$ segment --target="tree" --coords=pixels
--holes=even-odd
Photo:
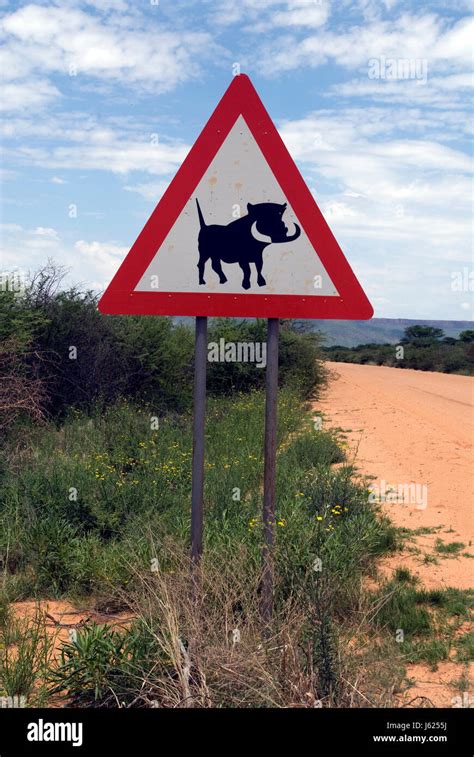
[[[41,377],[44,355],[33,346],[34,333],[37,328],[44,327],[47,322],[43,314],[31,311],[23,297],[7,288],[0,290],[0,429],[5,430],[14,425],[21,416],[28,416],[39,422],[45,419],[47,399],[47,393],[45,383]]]
[[[409,343],[416,344],[420,346],[425,345],[430,345],[434,343],[438,343],[444,336],[444,332],[442,329],[435,327],[423,325],[415,325],[405,328],[403,337],[401,341],[403,343]]]
[[[470,329],[467,329],[459,333],[459,340],[465,343],[470,343],[474,342],[474,330]]]

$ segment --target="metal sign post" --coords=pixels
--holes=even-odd
[[[193,563],[199,563],[203,548],[203,501],[204,479],[204,448],[206,397],[207,334],[207,317],[197,316],[195,320],[195,356],[194,379],[194,410],[193,433],[192,484],[191,511],[191,556]]]
[[[264,463],[263,534],[264,540],[262,551],[262,559],[263,565],[261,591],[261,613],[263,621],[268,624],[272,617],[273,609],[274,561],[275,527],[275,491],[276,469],[277,429],[278,368],[279,318],[269,318],[268,322],[267,343],[266,392],[265,420]]]

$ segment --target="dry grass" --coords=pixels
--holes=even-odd
[[[209,552],[200,567],[191,572],[187,553],[172,545],[172,559],[167,545],[166,568],[138,575],[134,595],[125,597],[134,613],[154,640],[159,651],[155,663],[142,678],[142,702],[145,706],[174,707],[356,707],[379,706],[381,699],[386,704],[392,693],[375,685],[371,678],[372,665],[380,682],[381,669],[389,663],[386,652],[369,640],[363,627],[364,617],[356,635],[352,626],[350,643],[349,629],[339,628],[337,645],[329,606],[325,618],[301,596],[292,595],[290,600],[276,607],[271,627],[265,628],[260,617],[259,570],[249,568],[246,554],[241,551],[228,555],[226,561]],[[324,594],[318,597],[324,606]],[[331,673],[328,686],[328,667]]]
[[[209,553],[200,567],[190,571],[188,555],[173,548],[172,569],[140,574],[138,588],[131,600],[131,606],[155,640],[165,664],[157,669],[158,679],[153,681],[154,696],[158,695],[159,706],[185,707],[305,706],[314,697],[311,667],[304,671],[300,660],[304,652],[294,641],[301,637],[305,621],[303,613],[297,612],[293,602],[277,611],[271,631],[264,633],[259,612],[258,573],[243,570],[244,556],[238,553],[230,556],[223,566]]]

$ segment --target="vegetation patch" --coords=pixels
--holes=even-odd
[[[378,365],[385,365],[391,367],[473,375],[474,371],[474,330],[467,329],[459,333],[458,338],[446,337],[442,329],[436,327],[423,325],[413,325],[406,328],[403,337],[398,344],[380,344],[376,343],[360,344],[354,347],[346,347],[338,345],[323,348],[329,359],[338,362]]]
[[[464,549],[466,545],[460,542],[456,542],[444,543],[441,539],[437,539],[435,545],[435,549],[438,554],[446,556],[452,556],[457,555]]]

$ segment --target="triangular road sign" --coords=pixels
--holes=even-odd
[[[248,77],[242,74],[235,77],[99,302],[99,309],[102,313],[208,316],[288,317],[318,319],[370,319],[374,313],[371,306]]]

